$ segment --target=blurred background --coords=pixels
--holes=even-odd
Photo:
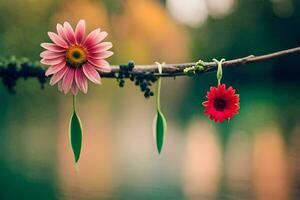
[[[29,199],[89,200],[100,199],[125,200],[179,199],[196,200],[253,199],[291,200],[300,198],[300,55],[294,55],[265,62],[224,70],[223,82],[236,88],[241,98],[240,114],[228,123],[216,124],[203,115],[202,103],[210,86],[216,84],[215,72],[192,78],[186,77],[164,79],[162,83],[162,108],[168,121],[169,128],[161,158],[157,154],[152,133],[152,123],[155,112],[154,98],[146,100],[141,92],[129,81],[121,90],[115,80],[104,79],[102,87],[89,84],[89,93],[78,97],[78,110],[84,128],[83,149],[77,173],[73,164],[73,158],[68,139],[68,121],[71,114],[71,97],[59,93],[56,88],[47,85],[43,91],[36,80],[18,80],[16,95],[10,95],[0,83],[0,200]],[[109,33],[108,41],[113,41],[115,54],[109,61],[114,64],[126,63],[131,59],[140,64],[148,64],[156,61],[172,63],[196,61],[200,59],[210,61],[213,57],[231,59],[252,54],[258,55],[300,46],[300,0],[72,0],[0,0],[0,56],[8,57],[13,55],[38,60],[41,50],[40,43],[48,41],[47,30],[55,31],[56,24],[68,20],[74,26],[80,18],[86,19],[89,30],[99,27]]]

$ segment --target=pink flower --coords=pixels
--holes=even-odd
[[[84,93],[87,93],[88,87],[87,79],[97,84],[101,84],[101,79],[98,71],[109,72],[111,71],[109,63],[103,59],[105,59],[113,55],[113,51],[108,51],[112,46],[112,42],[103,42],[107,35],[107,32],[101,31],[98,29],[94,30],[85,37],[85,21],[80,19],[74,31],[70,24],[66,22],[62,25],[57,23],[57,34],[49,31],[48,34],[53,43],[42,43],[41,46],[46,49],[39,55],[42,57],[41,62],[42,64],[50,66],[46,72],[46,76],[52,75],[50,82],[50,85],[54,85],[58,82],[58,88],[66,94],[70,91],[75,95],[78,93],[78,89]]]

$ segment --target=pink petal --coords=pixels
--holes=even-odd
[[[57,65],[54,65],[48,68],[45,74],[47,76],[52,75],[50,74],[54,74],[58,72],[66,66],[65,62],[61,63]]]
[[[68,22],[64,22],[64,26],[65,34],[70,44],[74,44],[76,43],[75,34],[73,29],[69,23]]]
[[[110,64],[107,61],[103,60],[99,60],[90,58],[89,60],[88,58],[88,62],[93,65],[96,69],[97,70],[105,72],[111,72]]]
[[[78,93],[78,88],[74,80],[71,88],[71,91],[73,95],[77,95]]]
[[[51,43],[42,43],[41,46],[42,47],[50,51],[55,52],[65,52],[66,50],[66,49],[59,46],[55,44]]]
[[[89,58],[98,59],[104,59],[109,57],[113,55],[113,52],[111,51],[103,51],[105,52],[97,53],[93,53],[88,55]]]
[[[81,44],[82,40],[83,41],[85,33],[85,22],[84,20],[80,20],[77,25],[75,31],[76,42],[79,44]]]
[[[53,86],[54,85],[62,79],[68,69],[67,67],[65,68],[64,68],[58,72],[56,73],[51,77],[50,84],[51,85]]]
[[[68,40],[65,33],[64,27],[60,24],[58,23],[56,27],[57,28],[57,32],[60,37],[64,39],[65,42],[69,44]]]
[[[46,50],[47,51],[43,51],[40,55],[42,58],[49,59],[53,59],[58,58],[65,55],[65,53],[63,52],[57,53],[59,52],[53,52]]]
[[[67,94],[71,88],[72,86],[72,82],[73,84],[75,70],[72,68],[70,68],[68,67],[66,72],[62,80],[62,88],[65,94]]]
[[[48,32],[48,35],[53,42],[59,46],[64,48],[68,48],[68,44],[66,43],[64,39],[55,33],[51,32]]]
[[[100,29],[98,29],[100,28],[96,29],[88,34],[88,35],[85,39],[83,43],[83,46],[88,47],[89,44],[93,42],[91,41],[94,41],[97,35],[100,34]]]
[[[104,32],[101,32],[95,36],[95,37],[93,40],[92,39],[90,44],[87,44],[87,46],[88,48],[95,45],[99,43],[105,39],[107,37],[108,33],[103,31]]]
[[[89,80],[97,84],[101,84],[101,79],[99,74],[93,66],[88,63],[87,63],[85,64],[84,64],[82,68],[85,75]]]
[[[85,77],[83,72],[82,69],[78,68],[77,68],[75,72],[75,79],[77,86],[83,93],[87,93],[88,89],[88,85],[86,77]]]
[[[63,56],[58,58],[52,59],[47,59],[43,58],[40,62],[45,65],[56,65],[65,61],[65,56],[64,58]]]
[[[111,47],[112,49],[112,43],[110,42],[102,42],[104,43],[100,43],[94,46],[89,49],[88,48],[88,52],[93,53],[98,53],[109,50]]]

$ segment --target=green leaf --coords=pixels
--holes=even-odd
[[[160,110],[157,110],[157,115],[155,117],[155,127],[156,131],[155,132],[156,144],[159,155],[160,154],[164,143],[165,135],[165,134],[167,130],[167,125],[166,120],[163,114]]]
[[[75,111],[74,111],[70,121],[69,131],[70,141],[71,146],[74,154],[75,162],[76,163],[77,163],[80,157],[81,148],[82,144],[82,129],[80,120]]]

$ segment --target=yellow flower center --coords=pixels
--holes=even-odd
[[[87,62],[87,54],[84,48],[78,45],[70,46],[66,53],[66,60],[69,65],[70,66],[75,68],[80,67],[85,63]]]

